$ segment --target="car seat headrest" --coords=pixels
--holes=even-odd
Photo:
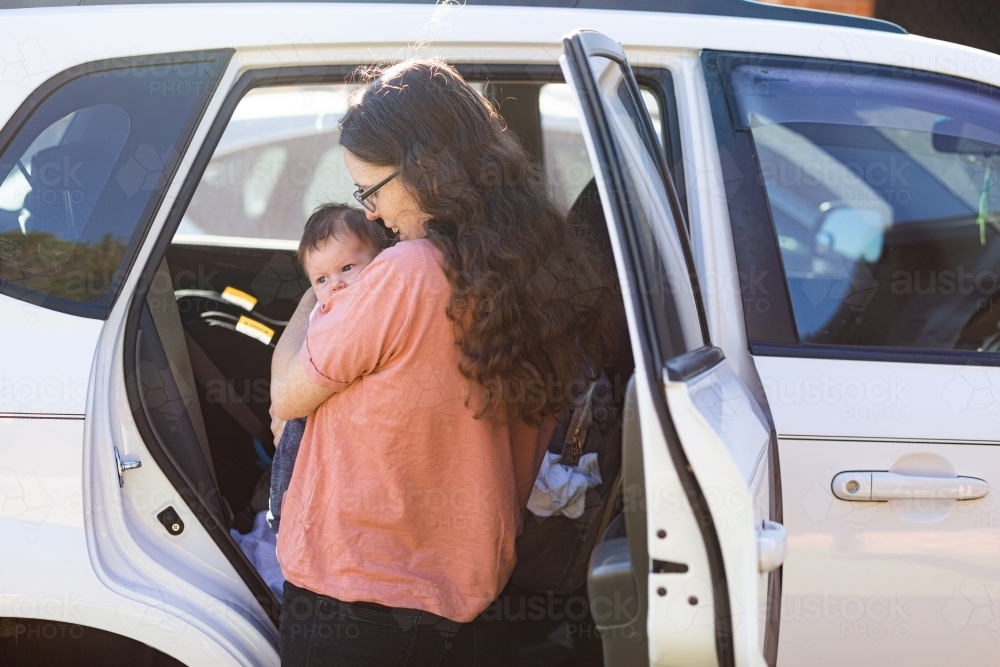
[[[26,231],[50,233],[68,240],[77,240],[95,206],[119,153],[106,144],[95,142],[75,142],[46,148],[32,155],[29,182],[31,189],[24,201],[24,207],[30,214],[25,227]]]

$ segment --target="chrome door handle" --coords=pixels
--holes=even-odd
[[[954,477],[934,477],[907,475],[881,471],[847,471],[837,474],[833,479],[831,485],[833,494],[840,499],[854,501],[885,501],[901,499],[937,499],[970,500],[984,497],[989,491],[989,484],[982,479],[962,476]]]

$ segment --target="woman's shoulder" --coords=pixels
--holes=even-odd
[[[441,251],[426,239],[417,239],[399,242],[380,253],[377,259],[389,262],[400,268],[407,266],[429,264],[441,265]]]
[[[359,279],[359,284],[364,284],[368,289],[397,290],[419,300],[418,294],[426,296],[430,293],[440,292],[450,294],[450,287],[444,272],[441,252],[430,242],[424,239],[402,241],[380,253],[362,273]]]
[[[434,261],[441,262],[441,251],[432,243],[426,239],[413,239],[409,241],[400,241],[395,245],[382,251],[379,255],[379,259],[384,258],[394,262],[406,261],[419,262]]]

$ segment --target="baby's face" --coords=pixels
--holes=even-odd
[[[307,252],[303,258],[303,265],[319,302],[324,304],[333,293],[353,284],[362,270],[371,263],[378,253],[355,237],[348,234],[342,234],[342,239],[328,238],[317,247]]]

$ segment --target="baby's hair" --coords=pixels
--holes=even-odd
[[[342,241],[344,234],[354,237],[376,254],[390,245],[392,240],[387,229],[378,223],[369,220],[361,210],[342,203],[328,203],[317,207],[306,222],[297,252],[300,262],[306,253],[317,248],[330,237]]]

